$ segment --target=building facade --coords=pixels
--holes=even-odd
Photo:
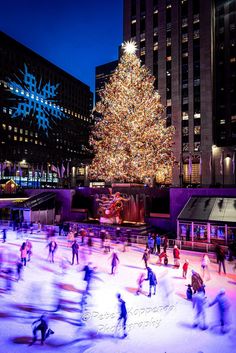
[[[0,32],[0,148],[1,176],[15,175],[17,170],[22,177],[22,169],[24,174],[31,177],[36,173],[38,179],[43,174],[47,174],[49,170],[56,173],[55,178],[61,178],[73,172],[74,180],[76,176],[76,169],[91,159],[88,142],[90,126],[93,122],[91,114],[93,97],[88,86],[48,61],[2,32]]]
[[[105,84],[106,84],[118,65],[118,60],[116,60],[111,62],[110,62],[96,67],[95,89],[95,103],[97,103],[100,99],[100,92],[105,88]]]
[[[138,52],[141,60],[151,71],[156,78],[156,87],[159,91],[162,102],[166,107],[167,124],[173,124],[176,131],[175,135],[174,152],[177,161],[173,173],[173,184],[182,186],[190,184],[211,185],[235,185],[235,97],[235,72],[236,2],[232,0],[225,1],[219,0],[212,1],[198,0],[124,0],[124,40],[135,40],[139,48]]]

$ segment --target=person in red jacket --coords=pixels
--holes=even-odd
[[[180,252],[177,246],[178,245],[175,245],[173,251],[174,262],[174,266],[175,268],[179,268],[180,266],[180,261],[179,263],[180,257]]]
[[[189,262],[186,258],[185,261],[183,265],[183,278],[187,279],[186,278],[189,264]]]

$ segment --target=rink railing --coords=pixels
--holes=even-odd
[[[177,239],[168,239],[168,248],[173,248],[175,244],[176,245],[177,245],[179,249],[202,252],[205,253],[215,253],[215,244],[192,241],[181,240]],[[134,244],[146,245],[147,243],[147,236],[143,235],[131,234],[131,243]],[[12,222],[10,221],[4,220],[0,220],[0,226],[1,228],[5,227],[9,227],[12,228]],[[112,241],[116,241],[117,239],[120,243],[120,239],[118,240],[115,235],[111,233],[111,237]],[[100,238],[100,236],[99,232],[94,232],[94,237],[96,238]],[[56,233],[58,233],[60,227],[56,226],[49,226],[55,228]],[[37,228],[37,224],[33,224],[34,233]],[[223,245],[220,246],[225,249],[226,253],[228,248],[228,247]],[[48,227],[44,225],[45,229]],[[61,237],[65,237],[62,234]]]

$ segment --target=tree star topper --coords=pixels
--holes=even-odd
[[[134,55],[137,50],[137,45],[135,41],[131,40],[132,41],[127,41],[122,44],[123,49],[126,54],[129,54]]]

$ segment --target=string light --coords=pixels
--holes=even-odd
[[[174,159],[172,151],[174,127],[166,127],[166,120],[163,115],[164,108],[160,101],[160,97],[154,86],[155,77],[151,75],[149,71],[145,66],[141,66],[140,60],[134,52],[130,53],[128,48],[123,54],[117,68],[107,84],[101,94],[101,100],[96,106],[96,111],[102,114],[102,119],[97,122],[93,129],[90,142],[94,149],[95,156],[89,170],[89,179],[103,180],[109,182],[115,181],[126,182],[144,182],[147,177],[157,179],[157,182],[166,182],[171,183],[171,176]],[[129,47],[127,42],[125,48]]]

